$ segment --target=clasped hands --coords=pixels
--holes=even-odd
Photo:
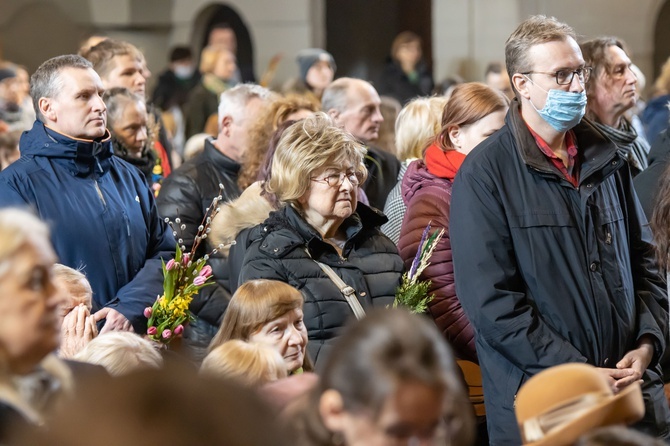
[[[641,383],[643,374],[651,362],[654,352],[654,345],[652,339],[647,336],[643,336],[640,340],[637,348],[626,353],[622,359],[616,364],[616,368],[600,368],[598,369],[607,379],[610,386],[615,394],[636,381]]]

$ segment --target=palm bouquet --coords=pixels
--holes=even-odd
[[[189,306],[195,294],[204,287],[212,284],[211,280],[213,276],[211,266],[205,264],[210,256],[222,249],[235,243],[221,244],[203,257],[196,259],[195,254],[200,244],[209,237],[211,220],[220,212],[219,204],[222,200],[223,185],[219,184],[220,192],[207,209],[194,240],[191,250],[187,252],[182,238],[178,238],[174,259],[170,259],[166,264],[163,260],[162,269],[164,278],[163,285],[163,294],[159,296],[151,307],[146,307],[143,314],[148,320],[147,334],[151,340],[166,344],[182,334],[187,323],[194,320],[189,310]],[[172,229],[175,237],[186,228],[178,216],[173,222],[166,218],[166,222]]]
[[[397,288],[393,307],[402,306],[407,308],[413,313],[425,313],[429,304],[433,299],[435,295],[429,294],[429,289],[431,284],[431,280],[418,280],[425,269],[430,265],[429,261],[436,246],[444,234],[444,228],[434,231],[432,235],[429,235],[431,228],[431,223],[430,221],[424,230],[414,258],[409,271],[403,274],[400,286]]]

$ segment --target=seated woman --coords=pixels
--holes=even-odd
[[[245,283],[235,292],[229,304],[218,332],[212,341],[209,348],[210,354],[218,347],[230,340],[238,340],[254,343],[261,343],[273,347],[284,359],[287,373],[291,374],[312,370],[312,364],[306,352],[307,334],[303,320],[303,298],[300,292],[285,283],[272,280],[253,280]]]
[[[239,283],[257,279],[272,279],[288,283],[302,292],[305,299],[305,323],[310,340],[309,350],[317,365],[325,358],[328,345],[332,344],[347,320],[356,312],[376,306],[385,307],[393,302],[402,271],[402,262],[393,243],[379,231],[379,226],[387,220],[381,213],[358,202],[358,186],[367,178],[364,164],[365,148],[343,129],[336,127],[326,114],[320,112],[292,125],[282,135],[273,158],[272,173],[266,187],[267,191],[275,195],[283,206],[258,227],[258,236],[247,249],[239,275]],[[348,293],[348,301],[342,290]]]
[[[208,376],[235,379],[251,387],[257,387],[287,377],[287,369],[283,357],[272,347],[268,345],[237,340],[230,340],[214,348],[204,359],[200,369],[200,373]]]
[[[15,209],[0,210],[0,353],[0,442],[5,443],[8,428],[21,424],[41,424],[45,414],[61,394],[70,392],[73,385],[72,374],[69,368],[51,353],[58,348],[60,326],[57,311],[63,297],[54,284],[51,271],[56,258],[50,242],[48,227],[32,215]]]
[[[148,115],[144,99],[136,95],[126,88],[115,87],[105,92],[103,99],[107,108],[108,127],[112,136],[112,142],[114,154],[138,168],[144,175],[149,185],[155,192],[159,189],[163,176],[163,170],[160,161],[152,148],[154,145],[153,136],[156,132],[148,128]]]
[[[336,343],[316,386],[306,399],[297,400],[287,410],[287,420],[296,428],[296,445],[375,445],[418,444],[469,445],[472,435],[472,418],[453,356],[447,344],[431,322],[424,318],[399,309],[376,309],[365,318],[348,327]]]

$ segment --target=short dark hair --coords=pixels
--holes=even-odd
[[[41,64],[37,70],[32,75],[30,81],[30,94],[36,114],[38,120],[44,122],[45,118],[41,113],[39,109],[39,99],[43,97],[52,98],[56,96],[59,90],[63,87],[60,75],[61,71],[65,68],[75,68],[82,69],[93,68],[92,64],[82,56],[71,54],[58,56],[50,59]]]
[[[501,74],[504,68],[502,62],[495,61],[488,64],[484,73],[485,77],[492,73],[495,74]]]
[[[187,59],[192,59],[192,52],[190,48],[186,46],[177,46],[172,49],[170,56],[170,62],[174,62]]]

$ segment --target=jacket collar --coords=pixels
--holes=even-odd
[[[269,218],[263,224],[263,232],[272,233],[279,230],[286,230],[281,238],[266,244],[266,253],[280,257],[297,246],[306,245],[310,247],[310,251],[318,250],[330,245],[326,244],[317,230],[307,223],[297,210],[289,204],[279,210],[271,213]],[[369,229],[380,226],[388,220],[384,214],[359,202],[355,213],[344,221],[342,225],[347,237],[347,244],[365,229]]]
[[[576,137],[578,149],[578,155],[581,160],[580,176],[579,181],[580,185],[596,172],[603,170],[603,177],[620,168],[625,162],[618,153],[616,146],[585,117],[579,124],[572,129]],[[547,158],[538,147],[526,124],[521,116],[519,100],[515,98],[511,104],[505,120],[511,131],[516,143],[516,149],[523,162],[540,173],[557,176],[563,178],[562,174]]]
[[[103,137],[95,140],[87,140],[75,138],[58,132],[39,121],[35,121],[33,128],[22,135],[20,145],[22,155],[49,158],[63,165],[75,175],[85,177],[94,174],[102,175],[109,170],[113,153],[110,134],[107,130]]]
[[[239,172],[241,165],[218,150],[213,144],[213,138],[209,138],[205,140],[205,144],[203,152],[201,156],[218,168],[234,174],[236,175]]]

